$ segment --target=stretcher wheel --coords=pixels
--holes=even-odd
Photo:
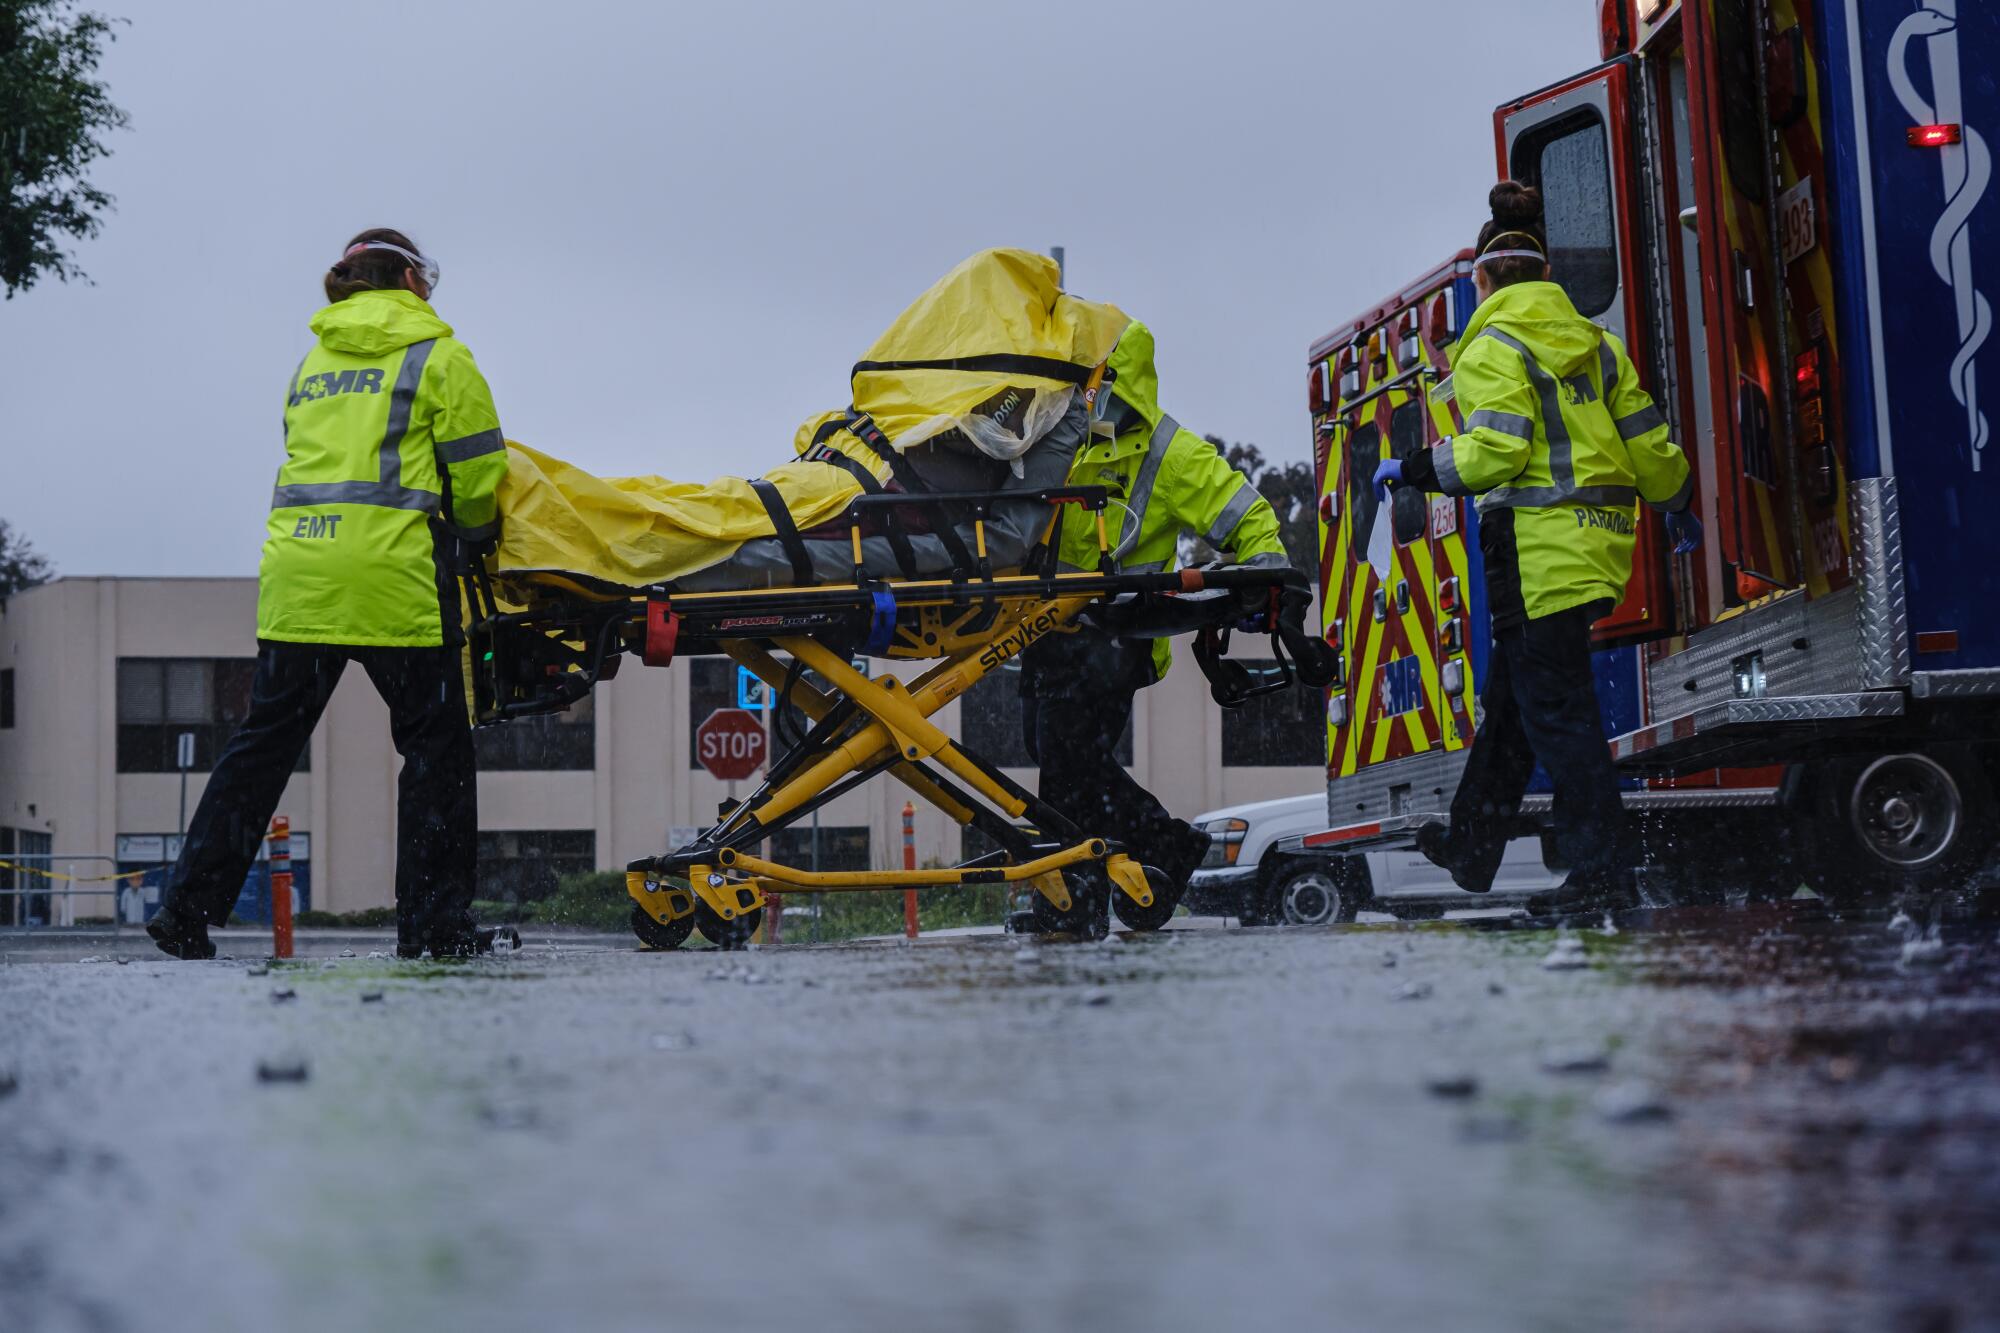
[[[691,921],[706,939],[722,950],[740,949],[754,936],[763,918],[764,908],[760,906],[729,920],[725,920],[703,900],[697,898]]]
[[[1092,868],[1068,869],[1061,872],[1072,903],[1068,911],[1060,911],[1041,894],[1034,894],[1032,906],[1034,931],[1041,934],[1060,933],[1087,939],[1102,939],[1108,932],[1108,898],[1112,891],[1108,878],[1100,869]]]
[[[662,924],[635,902],[631,910],[631,928],[636,937],[650,949],[664,951],[678,949],[688,938],[694,928],[694,918],[690,916]]]
[[[1173,882],[1157,867],[1143,866],[1154,899],[1150,906],[1141,906],[1125,893],[1114,889],[1111,895],[1111,909],[1128,930],[1146,932],[1156,931],[1164,927],[1174,914],[1186,889],[1185,882]]]

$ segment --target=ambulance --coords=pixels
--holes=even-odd
[[[2000,293],[2000,216],[1986,131],[2000,128],[2000,7],[1959,0],[1601,0],[1601,64],[1501,105],[1492,119],[1498,172],[1541,188],[1553,274],[1580,312],[1621,336],[1691,461],[1705,542],[1693,556],[1672,556],[1657,516],[1643,509],[1627,599],[1595,627],[1597,690],[1650,887],[1679,899],[1809,888],[1840,902],[1914,886],[1964,883],[1995,852],[2000,713],[2000,462],[1987,402],[2000,391],[1992,302]],[[1476,302],[1465,250],[1330,332],[1310,348],[1307,382],[1320,494],[1323,630],[1342,664],[1327,705],[1328,829],[1304,837],[1301,852],[1332,855],[1410,843],[1418,826],[1444,820],[1474,732],[1490,642],[1474,501],[1400,491],[1378,506],[1370,482],[1378,460],[1411,456],[1463,428],[1448,367]],[[1543,831],[1550,801],[1544,784],[1519,810],[1519,834]]]

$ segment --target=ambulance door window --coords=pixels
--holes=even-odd
[[[1693,388],[1688,397],[1693,416],[1693,439],[1683,443],[1693,451],[1696,475],[1712,479],[1719,476],[1710,384],[1710,357],[1704,304],[1701,255],[1697,229],[1692,223],[1696,208],[1696,172],[1689,109],[1689,79],[1684,52],[1676,50],[1668,57],[1667,84],[1672,142],[1669,146],[1675,173],[1674,215],[1684,223],[1672,229],[1679,239],[1680,300],[1685,323],[1681,339],[1686,349],[1682,380]],[[1698,559],[1705,563],[1708,588],[1712,590],[1709,616],[1720,610],[1721,541],[1704,541]],[[1705,488],[1703,521],[1719,533],[1718,489],[1712,484]]]
[[[1351,526],[1349,544],[1350,559],[1355,565],[1365,564],[1378,508],[1372,478],[1381,459],[1380,427],[1372,420],[1351,431],[1348,444],[1348,501]]]
[[[1594,109],[1560,119],[1517,142],[1514,155],[1517,176],[1537,184],[1543,196],[1551,278],[1564,289],[1579,312],[1588,318],[1606,314],[1618,297],[1620,284],[1608,147],[1604,124]]]
[[[1393,530],[1397,545],[1408,545],[1424,538],[1427,532],[1428,504],[1425,494],[1410,487],[1396,487],[1391,494]],[[1395,459],[1408,459],[1425,449],[1424,406],[1420,400],[1413,399],[1393,409],[1390,425],[1390,448]]]

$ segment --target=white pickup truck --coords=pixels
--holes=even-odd
[[[1563,875],[1546,868],[1537,839],[1519,839],[1509,847],[1491,893],[1477,896],[1459,889],[1445,873],[1413,850],[1373,850],[1339,855],[1303,848],[1303,837],[1328,827],[1327,798],[1322,791],[1308,795],[1239,805],[1201,814],[1193,822],[1212,836],[1209,856],[1191,877],[1183,904],[1196,915],[1236,916],[1244,925],[1292,924],[1311,925],[1352,921],[1360,910],[1379,911],[1410,919],[1434,918],[1448,911],[1511,906],[1516,899],[1559,885]]]

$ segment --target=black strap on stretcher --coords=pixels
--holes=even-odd
[[[815,433],[806,458],[842,468],[854,478],[867,495],[881,494],[885,488],[867,466],[826,443],[831,436],[846,428],[849,422],[847,417],[836,417],[822,424]],[[898,567],[905,578],[916,578],[918,573],[914,552],[895,512],[891,510],[884,514],[884,533]]]
[[[1062,359],[1010,353],[997,353],[955,358],[923,360],[867,361],[855,363],[850,377],[869,372],[888,372],[914,370],[945,370],[980,373],[1021,374],[1044,379],[1051,379],[1081,387],[1087,386],[1095,372],[1095,366],[1083,366]]]
[[[887,437],[867,414],[850,411],[850,417],[841,425],[884,460],[895,480],[905,492],[914,496],[929,493],[930,489],[903,455],[891,445]],[[975,559],[956,529],[956,520],[964,516],[954,511],[959,507],[933,501],[922,506],[931,521],[934,534],[945,546],[956,571],[975,569]],[[878,363],[885,366],[911,366],[930,363]]]
[[[765,479],[754,479],[749,484],[762,502],[774,526],[774,535],[783,547],[792,567],[795,583],[799,586],[812,586],[815,582],[813,564],[781,494],[775,484]]]

